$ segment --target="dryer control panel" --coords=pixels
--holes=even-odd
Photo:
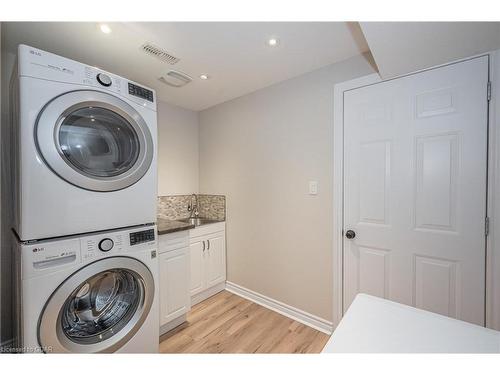
[[[156,111],[156,96],[155,91],[119,76],[105,71],[99,68],[91,66],[29,46],[20,44],[18,48],[19,63],[19,76],[24,76],[93,87],[100,90],[112,92],[130,100],[142,106]]]
[[[128,92],[129,94],[137,97],[142,98],[151,102],[155,102],[154,101],[153,91],[150,90],[135,84],[129,82],[128,85]]]

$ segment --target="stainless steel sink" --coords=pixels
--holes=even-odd
[[[178,220],[179,221],[197,226],[200,226],[204,225],[219,222],[216,220],[214,220],[202,218],[188,218],[184,219]]]

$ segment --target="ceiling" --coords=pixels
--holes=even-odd
[[[482,53],[500,49],[500,22],[361,22],[360,25],[382,78],[386,79]]]
[[[95,22],[62,23],[52,22],[2,22],[3,48],[15,52],[17,44],[23,43],[107,70],[155,89],[160,100],[193,110],[201,110],[350,57],[369,51],[382,78],[386,79],[500,48],[500,22],[360,22],[232,22],[205,22],[109,23],[112,33],[104,34]],[[192,77],[193,81],[182,88],[173,88],[157,80],[171,69],[181,71]],[[146,42],[152,43],[181,59],[174,66],[144,53],[140,47]],[[272,48],[266,43],[273,36],[280,42]],[[208,80],[199,79],[202,74],[210,75]]]
[[[160,100],[193,110],[201,110],[279,82],[368,51],[368,47],[358,23],[334,22],[315,22],[231,23],[215,22],[109,23],[112,30],[110,34],[101,33],[98,23],[2,22],[2,34],[7,50],[15,51],[17,45],[23,43],[94,66],[128,78],[155,89]],[[193,81],[182,88],[173,88],[157,80],[170,69],[179,70],[193,77]],[[144,53],[140,48],[146,42],[150,42],[164,49],[181,60],[176,65],[170,65]],[[270,37],[276,37],[280,43],[272,48],[266,43]],[[203,81],[198,77],[202,74],[208,74],[211,78]]]

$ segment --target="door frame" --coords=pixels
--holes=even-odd
[[[343,129],[344,105],[344,92],[383,81],[377,72],[369,75],[358,78],[334,85],[334,105],[333,158],[334,163],[333,168],[333,236],[333,312],[332,317],[333,329],[335,329],[343,315],[343,216],[344,177],[343,173],[344,159],[344,133]]]
[[[492,84],[492,91],[488,114],[487,197],[487,215],[490,221],[489,234],[486,238],[486,292],[485,321],[487,327],[500,330],[500,239],[495,241],[495,235],[500,234],[500,193],[495,193],[495,187],[500,187],[500,159],[500,155],[496,157],[500,151],[500,125],[496,122],[500,121],[500,101],[494,101],[500,94],[500,54],[500,50],[473,56],[403,75],[383,80],[378,73],[374,73],[334,85],[334,99],[333,108],[334,112],[333,147],[333,245],[332,249],[333,269],[333,307],[332,316],[333,330],[343,317],[343,235],[344,173],[343,169],[344,163],[344,92],[370,85],[399,78],[429,70],[458,63],[482,56],[489,56],[489,79]]]

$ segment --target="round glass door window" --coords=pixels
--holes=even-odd
[[[148,267],[140,261],[129,257],[109,257],[89,264],[68,277],[52,294],[41,313],[38,328],[38,338],[40,346],[46,351],[58,352],[83,353],[115,352],[133,338],[148,317],[154,298],[155,285],[153,277]]]
[[[140,142],[135,130],[127,120],[115,112],[104,108],[96,107],[87,107],[78,109],[66,115],[61,123],[58,136],[60,151],[67,162],[71,167],[88,176],[100,178],[107,178],[121,175],[130,169],[136,164],[140,150]]]
[[[144,295],[143,287],[138,275],[128,270],[118,269],[103,272],[96,275],[87,280],[71,293],[61,310],[61,324],[62,332],[72,341],[79,344],[95,344],[111,337],[125,327],[131,319],[139,306]]]
[[[77,187],[92,191],[109,192],[127,188],[140,180],[147,172],[154,161],[154,139],[150,129],[155,123],[148,109],[141,108],[142,114],[129,104],[114,95],[90,90],[77,90],[60,95],[48,102],[38,115],[35,130],[35,140],[37,148],[48,167],[62,179]],[[151,123],[146,123],[145,114]]]

